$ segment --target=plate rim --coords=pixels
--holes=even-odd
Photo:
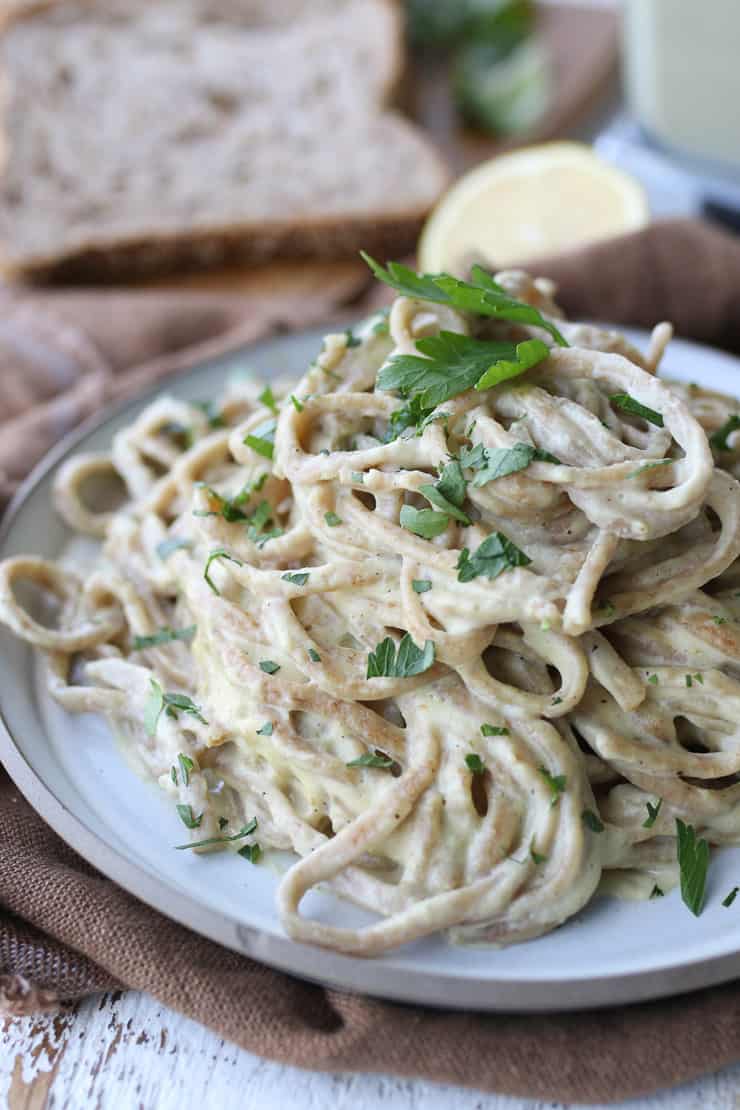
[[[150,871],[109,844],[66,806],[29,763],[11,731],[0,697],[0,762],[31,807],[76,853],[129,894],[172,921],[213,942],[276,970],[329,989],[359,993],[390,1001],[445,1009],[527,1013],[587,1010],[666,997],[715,985],[740,975],[740,940],[736,950],[639,971],[617,972],[583,978],[485,980],[449,972],[393,967],[371,959],[349,956],[297,942],[238,921]],[[249,353],[256,347],[287,339],[323,337],[325,326],[269,335],[206,357],[128,397],[112,401],[62,437],[34,467],[13,496],[0,523],[0,550],[6,542],[15,522],[38,485],[90,435],[130,409],[139,407],[168,387]],[[712,352],[740,365],[740,359],[721,349],[679,338],[675,342],[700,353]],[[630,328],[623,333],[641,340],[649,335],[646,330]]]

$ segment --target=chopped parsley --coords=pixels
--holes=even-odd
[[[507,736],[510,734],[508,728],[499,726],[495,726],[485,723],[480,726],[481,735],[488,736]]]
[[[164,561],[177,550],[184,549],[188,549],[192,547],[192,541],[185,538],[171,537],[159,543],[156,547],[156,552],[160,559]]]
[[[411,398],[407,404],[392,413],[389,422],[388,430],[385,436],[385,442],[390,442],[396,439],[405,431],[409,429],[414,429],[416,435],[421,435],[424,429],[432,419],[442,419],[444,415],[434,416],[435,406],[425,407],[421,401],[421,395],[417,394]]]
[[[709,860],[709,846],[706,840],[697,837],[693,827],[676,818],[677,844],[677,855],[680,872],[680,880],[681,892],[684,903],[695,916],[699,916],[703,908]]]
[[[352,348],[360,346],[362,342],[360,338],[356,337],[351,329],[346,329],[345,334],[347,348]]]
[[[246,845],[238,850],[238,855],[246,859],[251,863],[256,865],[259,861],[262,855],[262,850],[258,842],[250,845]]]
[[[210,568],[215,559],[225,559],[239,566],[243,566],[242,562],[223,548],[219,548],[212,551],[209,555],[205,565],[203,577],[211,589],[216,595],[220,596],[220,592],[210,576]]]
[[[461,456],[461,463],[478,471],[472,481],[473,487],[481,487],[489,482],[525,469],[534,461],[541,461],[556,464],[560,462],[556,457],[529,444],[520,442],[509,448],[486,448],[479,444]]]
[[[329,511],[324,514],[325,523],[330,527],[335,527],[343,524],[342,519],[333,511]]]
[[[260,489],[260,485],[253,486],[247,485],[238,493],[230,498],[225,497],[203,482],[199,482],[194,485],[206,492],[212,503],[216,505],[216,509],[200,510],[194,510],[193,515],[203,517],[220,515],[229,523],[246,522],[249,518],[242,507],[250,498],[255,489]],[[265,476],[259,481],[263,485]]]
[[[729,435],[736,431],[740,430],[740,415],[732,414],[728,419],[723,426],[709,436],[709,443],[716,451],[727,451],[731,450],[728,441]]]
[[[713,624],[720,626],[729,623],[729,618],[724,616],[716,615],[712,617]]]
[[[321,658],[318,652],[313,648],[309,648],[308,653],[310,660],[315,663],[321,662]]]
[[[584,825],[592,831],[596,833],[600,833],[603,832],[605,827],[599,816],[591,810],[585,808],[581,815]]]
[[[265,458],[272,460],[274,452],[274,440],[276,428],[276,422],[272,420],[262,424],[251,433],[245,436],[243,443]]]
[[[399,522],[403,528],[422,538],[430,540],[445,531],[449,524],[449,515],[445,512],[429,509],[417,509],[409,505],[403,505],[400,511]]]
[[[537,769],[551,790],[551,806],[553,807],[558,804],[561,794],[565,791],[567,784],[567,778],[563,775],[559,775],[553,776],[543,764]]]
[[[658,427],[663,427],[664,423],[663,416],[657,411],[642,404],[630,395],[626,393],[619,393],[610,395],[610,401],[618,408],[626,412],[640,417],[650,423]]]
[[[191,806],[184,804],[177,804],[176,808],[178,815],[187,828],[191,829],[198,828],[201,824],[203,817],[203,812],[196,817]],[[189,847],[190,845],[184,846]]]
[[[480,756],[474,753],[470,753],[465,755],[465,763],[469,771],[475,774],[483,774],[486,770],[485,765]]]
[[[229,819],[222,816],[220,816],[218,820],[219,830],[223,831],[222,830],[227,827],[229,823]]]
[[[195,768],[195,763],[190,757],[182,753],[178,753],[178,764],[180,768],[183,783],[186,787],[189,786],[190,780],[190,774]]]
[[[283,580],[300,587],[305,586],[309,579],[309,572],[298,572],[296,573],[285,573],[281,575],[282,580]]]
[[[671,464],[674,460],[667,458],[664,459],[654,460],[644,464],[628,474],[628,478],[633,479],[639,476],[645,472],[655,468]]]
[[[698,682],[702,686],[704,683],[703,675],[700,673],[695,673],[693,674],[685,674],[685,684],[687,688],[691,688],[694,682]]]
[[[258,400],[274,413],[277,413],[278,407],[276,400],[270,386],[266,385],[262,392],[259,395]]]
[[[652,900],[652,898],[664,897],[664,891],[656,884],[655,884],[649,896]]]
[[[260,669],[265,673],[269,675],[273,675],[280,670],[280,665],[271,660],[260,660],[259,665]]]
[[[164,710],[167,715],[176,719],[179,712],[184,712],[192,715],[203,724],[208,724],[197,705],[188,696],[177,693],[165,693],[156,679],[150,679],[150,692],[144,710],[144,723],[147,734],[152,737],[155,735],[160,715]]]
[[[503,572],[514,567],[525,566],[531,563],[531,559],[501,532],[494,532],[486,538],[472,555],[467,548],[463,548],[457,561],[458,577],[459,582],[467,582],[480,575],[493,580]]]
[[[173,629],[167,626],[163,627],[156,634],[145,636],[135,636],[133,640],[133,650],[137,651],[159,646],[175,641],[190,641],[195,636],[197,629],[196,624],[182,629]]]
[[[399,678],[415,676],[428,670],[434,664],[435,652],[433,641],[426,641],[423,648],[419,648],[414,642],[409,634],[405,633],[397,647],[390,637],[385,638],[368,657],[366,678],[385,677],[394,677]]]
[[[657,674],[653,673],[648,676],[647,680],[649,684],[656,685],[659,683],[659,678]]]
[[[394,760],[385,754],[379,751],[368,752],[345,764],[349,768],[369,768],[388,769],[393,766]]]
[[[540,865],[548,861],[548,856],[539,853],[535,850],[534,845],[534,841],[531,842],[530,849],[530,855],[532,860],[536,865]]]
[[[192,402],[193,406],[201,411],[207,418],[209,425],[212,429],[225,427],[226,423],[223,413],[216,407],[214,400],[208,400],[206,401],[196,401]]]
[[[733,904],[737,895],[740,890],[740,887],[735,886],[722,901],[722,906],[728,908]]]
[[[658,816],[664,800],[660,797],[655,805],[650,802],[646,802],[646,807],[648,812],[648,816],[644,821],[642,827],[647,828],[651,828],[653,827]]]
[[[463,475],[459,461],[454,460],[444,466],[437,483],[431,484],[425,484],[419,487],[419,492],[438,510],[466,525],[470,524],[469,517],[461,510],[465,499],[467,483]]]
[[[431,590],[432,588],[432,584],[431,580],[425,579],[412,579],[412,588],[415,593],[422,594]]]
[[[254,833],[257,827],[257,819],[255,818],[233,835],[212,837],[200,841],[196,841],[181,845],[176,846],[176,850],[183,850],[225,844],[239,840]],[[196,826],[188,825],[188,827],[198,827]]]
[[[543,328],[562,346],[569,345],[553,323],[545,319],[537,309],[508,295],[504,289],[479,265],[472,266],[470,282],[462,281],[447,274],[418,274],[397,262],[389,262],[386,270],[365,252],[359,252],[376,278],[406,296],[448,305],[458,310]]]
[[[296,411],[300,413],[304,410],[304,405],[302,401],[295,396],[296,395],[291,394],[290,397],[291,402]]]

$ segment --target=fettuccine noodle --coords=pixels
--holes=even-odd
[[[110,453],[74,457],[58,470],[55,506],[70,528],[101,543],[90,570],[27,555],[0,564],[0,621],[44,654],[50,692],[66,710],[100,712],[179,811],[194,851],[231,850],[257,862],[259,847],[288,850],[296,855],[276,894],[284,929],[295,939],[367,957],[443,929],[455,942],[508,944],[547,932],[580,910],[600,888],[664,893],[677,882],[676,817],[714,844],[740,842],[740,486],[740,431],[734,430],[735,401],[655,376],[671,328],[659,324],[644,355],[618,334],[563,321],[550,284],[510,270],[495,279],[506,291],[555,321],[570,346],[559,346],[538,326],[480,319],[446,306],[403,296],[351,332],[330,335],[303,379],[287,388],[237,380],[210,408],[161,395],[114,439]],[[404,401],[377,386],[379,369],[441,330],[475,337],[547,340],[550,354],[531,369],[488,390],[469,389],[437,405],[427,421],[390,438],[391,419]],[[301,914],[303,895],[319,884],[371,911],[378,920],[356,929]],[[424,495],[453,459],[466,498],[448,515]],[[528,464],[483,481],[482,458],[529,450]],[[21,604],[18,584],[33,584],[58,607],[53,623]],[[487,575],[476,551],[496,534],[508,542],[499,573]],[[89,489],[113,481],[126,491],[120,508],[96,511]],[[420,534],[401,524],[403,507],[432,512],[433,534]],[[392,662],[367,665],[386,639]],[[708,437],[725,428],[716,463]],[[638,403],[630,412],[613,402],[624,394]],[[644,411],[660,414],[663,426],[641,418]]]

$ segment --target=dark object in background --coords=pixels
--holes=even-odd
[[[549,57],[541,40],[536,34],[536,9],[532,0],[407,0],[407,31],[410,45],[420,51],[448,56],[452,70],[452,87],[456,107],[465,120],[487,131],[501,135],[518,134],[536,125],[549,107],[551,87]]]

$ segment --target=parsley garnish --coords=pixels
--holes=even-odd
[[[656,884],[655,884],[650,894],[650,898],[664,897],[664,891]]]
[[[680,882],[683,901],[694,915],[699,916],[703,907],[709,859],[709,845],[705,839],[697,839],[694,827],[676,818],[677,844],[677,855],[680,872]]]
[[[190,779],[190,774],[195,768],[195,763],[190,757],[182,753],[178,753],[178,762],[181,772],[183,783],[186,787],[189,785]]]
[[[553,323],[546,320],[536,308],[509,296],[505,291],[487,272],[477,265],[471,268],[471,282],[465,282],[446,274],[418,274],[397,262],[389,262],[386,270],[364,252],[359,252],[376,278],[406,296],[448,305],[462,311],[540,327],[547,331],[560,346],[568,346],[566,341]]]
[[[385,441],[390,442],[396,439],[407,429],[413,428],[416,435],[421,435],[424,429],[434,416],[434,407],[424,407],[421,402],[421,395],[417,394],[411,398],[409,402],[401,408],[394,411],[391,415]],[[440,420],[443,414],[439,416]]]
[[[156,546],[156,551],[160,559],[164,561],[175,551],[181,549],[188,549],[192,547],[192,541],[188,539],[175,537],[171,537],[161,542]]]
[[[258,400],[274,413],[277,413],[278,407],[273,393],[270,386],[266,385],[262,392],[259,395]]]
[[[201,824],[203,817],[203,813],[199,814],[196,818],[190,805],[178,804],[176,807],[177,812],[185,826],[190,829],[198,828]]]
[[[211,399],[206,401],[196,401],[192,402],[193,406],[200,410],[208,419],[209,426],[213,429],[224,427],[226,423],[222,412],[216,408],[215,402]]]
[[[346,344],[347,348],[352,348],[360,346],[362,341],[358,337],[354,336],[352,329],[346,329],[345,333],[346,339]]]
[[[418,412],[430,411],[443,402],[471,388],[488,388],[518,376],[547,357],[550,351],[542,341],[534,339],[515,344],[503,341],[478,340],[455,332],[441,331],[439,335],[418,340],[415,345],[421,356],[413,355],[398,355],[390,359],[378,372],[377,387],[381,390],[395,390],[405,397],[415,394],[419,396]]]
[[[727,451],[731,450],[727,441],[730,434],[740,429],[740,415],[732,414],[722,427],[709,436],[709,442],[713,448],[719,451]]]
[[[244,438],[243,442],[259,454],[268,459],[272,459],[274,452],[274,440],[276,428],[276,422],[272,420],[262,424],[251,433]]]
[[[205,490],[211,500],[216,503],[217,509],[201,510],[194,510],[193,515],[203,517],[221,515],[228,523],[234,523],[246,521],[248,517],[241,507],[251,496],[254,489],[250,486],[246,486],[232,498],[226,498],[204,482],[197,482],[195,487]]]
[[[324,514],[324,518],[327,525],[331,527],[335,527],[341,525],[343,522],[341,518],[333,511],[329,511]]]
[[[481,733],[485,736],[500,736],[509,735],[509,728],[499,726],[495,726],[485,723],[480,726]]]
[[[591,810],[585,809],[581,815],[582,819],[587,828],[596,833],[600,833],[603,832],[605,827],[599,816]]]
[[[565,791],[567,783],[567,778],[563,775],[554,776],[542,765],[537,769],[549,787],[551,792],[551,806],[555,806],[559,801],[560,795]]]
[[[736,886],[732,888],[732,889],[721,903],[723,907],[729,908],[733,903],[737,895],[740,890],[740,887]]]
[[[256,729],[257,735],[262,735],[269,736],[273,734],[274,727],[272,721],[266,721],[257,731]]]
[[[385,638],[368,657],[366,678],[385,677],[410,677],[423,673],[433,665],[435,654],[434,643],[428,640],[421,649],[416,645],[409,634],[405,633],[396,650],[396,645],[390,637]]]
[[[246,845],[238,850],[238,855],[246,859],[251,863],[256,865],[261,857],[262,853],[262,850],[258,842],[251,845]]]
[[[538,461],[559,464],[560,460],[554,456],[529,444],[521,442],[509,448],[488,449],[479,444],[461,457],[461,463],[479,471],[472,480],[473,487],[481,487],[489,482],[522,470],[529,466],[531,462]]]
[[[424,580],[412,579],[412,588],[415,593],[422,594],[432,589],[432,584],[431,580],[422,579]]]
[[[626,393],[619,393],[610,396],[610,400],[615,406],[624,411],[640,417],[652,424],[662,428],[664,424],[663,416],[658,412],[642,404],[630,395]]]
[[[299,413],[303,411],[305,406],[300,399],[291,394],[290,399],[295,409]]]
[[[718,626],[724,625],[730,621],[727,617],[716,615],[712,617],[713,623]]]
[[[208,724],[197,705],[188,696],[177,693],[165,693],[156,679],[150,679],[150,692],[144,711],[144,722],[146,731],[149,736],[155,735],[159,717],[164,709],[167,715],[176,719],[179,711],[188,713],[204,724]]]
[[[312,662],[321,662],[321,658],[318,652],[313,648],[309,648],[308,653],[309,657]]]
[[[409,505],[403,505],[400,512],[399,522],[402,527],[416,535],[426,539],[432,539],[445,531],[449,523],[449,517],[447,513],[430,509],[417,509]]]
[[[431,484],[425,484],[419,487],[419,492],[438,510],[466,525],[470,525],[470,518],[461,510],[466,494],[466,484],[460,464],[456,459],[444,466],[437,483]]]
[[[465,756],[465,762],[468,769],[470,771],[474,774],[483,774],[485,771],[485,765],[480,756],[474,753],[470,753]]]
[[[658,816],[664,799],[660,798],[655,805],[651,804],[648,800],[646,804],[648,816],[643,823],[643,828],[652,828]]]
[[[155,634],[148,636],[135,636],[133,642],[133,650],[136,651],[158,646],[174,641],[189,641],[195,636],[197,629],[195,625],[180,629],[173,629],[166,626],[162,628]]]
[[[345,764],[349,768],[363,768],[365,767],[383,769],[388,769],[393,766],[394,760],[382,752],[377,751],[372,753],[368,752]]]
[[[534,841],[531,842],[530,849],[530,855],[535,865],[539,865],[547,862],[548,858],[547,856],[539,853],[535,850],[534,845]]]
[[[309,576],[309,572],[300,572],[296,573],[285,573],[281,575],[281,579],[300,587],[304,586],[308,582]]]
[[[263,500],[249,519],[249,526],[247,530],[247,537],[260,548],[269,540],[282,535],[282,530],[274,529],[268,532],[264,532],[265,527],[271,522],[272,507],[268,501]]]
[[[204,578],[213,592],[220,597],[220,592],[213,581],[210,576],[210,568],[213,561],[222,558],[239,566],[243,566],[242,562],[223,548],[219,548],[212,551],[209,555],[204,570]]]
[[[494,579],[507,569],[531,564],[531,559],[502,533],[494,532],[486,538],[472,555],[467,548],[463,548],[457,561],[458,577],[459,582],[467,582],[478,576],[484,576],[490,579]]]
[[[263,660],[258,663],[260,668],[264,673],[270,675],[274,674],[280,669],[280,665],[270,660]]]
[[[674,460],[667,458],[648,462],[629,473],[628,478],[633,479],[641,475],[641,474],[654,468],[671,464]]]
[[[649,684],[656,685],[660,682],[657,674],[653,673],[648,676],[647,680]]]
[[[241,828],[237,833],[227,836],[219,836],[176,846],[176,850],[184,850],[215,845],[224,844],[239,840],[254,833],[257,827],[257,819],[255,818],[246,825]],[[193,825],[188,825],[188,827],[198,827]],[[200,818],[197,823],[200,824]]]
[[[229,820],[221,815],[218,820],[219,830],[222,830],[229,825]]]

